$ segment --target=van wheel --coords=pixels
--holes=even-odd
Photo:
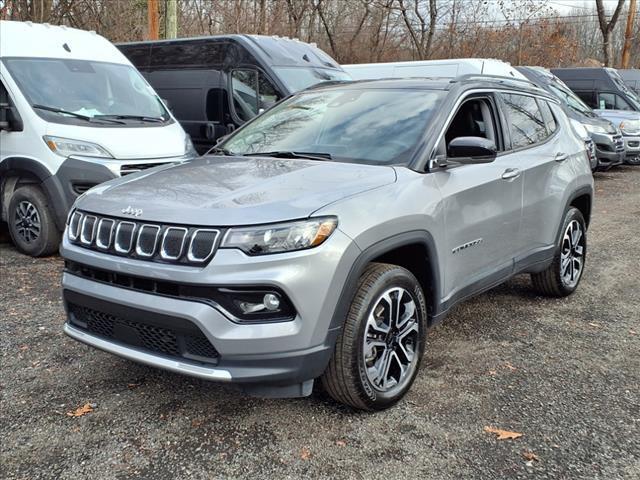
[[[546,270],[531,275],[533,285],[536,291],[542,295],[554,297],[566,297],[575,291],[582,277],[585,265],[587,250],[586,225],[582,213],[577,209],[571,206],[565,215],[559,241],[553,262]]]
[[[408,270],[394,265],[374,263],[367,267],[361,278],[340,336],[337,341],[332,358],[321,380],[324,388],[334,400],[362,410],[379,410],[387,408],[399,401],[410,388],[418,372],[425,346],[427,315],[425,298],[420,284]]]
[[[19,251],[28,255],[36,257],[51,255],[57,250],[61,239],[61,234],[56,227],[53,216],[46,197],[42,190],[36,185],[25,185],[15,190],[9,202],[8,219],[9,232],[13,242]]]

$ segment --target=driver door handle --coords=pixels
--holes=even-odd
[[[516,178],[520,176],[521,173],[519,169],[515,168],[507,168],[503,173],[501,178],[505,180],[511,180]]]
[[[560,162],[564,161],[568,159],[568,155],[564,153],[557,153],[555,156],[555,160],[556,162]]]

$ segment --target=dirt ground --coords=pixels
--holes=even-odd
[[[534,296],[527,276],[519,277],[456,308],[445,322],[430,332],[425,362],[411,393],[397,406],[382,413],[359,413],[337,405],[319,392],[307,399],[273,400],[247,398],[233,388],[176,375],[142,366],[79,344],[62,334],[64,316],[60,298],[61,259],[33,259],[20,255],[6,242],[0,245],[0,443],[0,477],[8,479],[92,479],[329,478],[370,479],[375,478],[466,479],[471,478],[640,479],[640,168],[623,167],[596,175],[597,200],[589,237],[587,268],[580,288],[571,298],[556,300]],[[522,433],[521,438],[498,440],[485,426]],[[78,418],[66,414],[89,402],[94,410]]]

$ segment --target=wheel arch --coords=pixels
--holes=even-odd
[[[441,319],[440,290],[441,285],[438,258],[435,242],[431,234],[426,231],[409,231],[386,238],[370,246],[362,251],[353,264],[345,282],[331,321],[330,329],[342,327],[357,289],[359,280],[367,265],[374,262],[387,263],[397,265],[407,269],[417,278],[423,289],[427,303],[429,326],[436,323]]]
[[[569,205],[569,207],[574,207],[578,209],[582,214],[587,228],[589,227],[591,217],[592,205],[592,189],[584,189],[576,192],[572,195]]]

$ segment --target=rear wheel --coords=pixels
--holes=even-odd
[[[586,259],[587,248],[586,225],[582,213],[572,206],[565,215],[562,228],[562,232],[553,262],[546,270],[531,275],[534,288],[541,294],[547,296],[561,297],[569,295],[575,291],[582,277]]]
[[[393,405],[404,396],[415,379],[422,359],[425,344],[427,315],[424,295],[418,281],[408,270],[397,266],[385,264],[371,264],[363,274],[340,337],[337,341],[332,359],[322,378],[323,387],[335,400],[361,410],[380,410]]]
[[[60,242],[61,236],[54,222],[54,218],[45,195],[37,185],[25,185],[15,190],[9,202],[8,217],[9,232],[14,244],[21,252],[34,257],[51,255],[57,250]]]

